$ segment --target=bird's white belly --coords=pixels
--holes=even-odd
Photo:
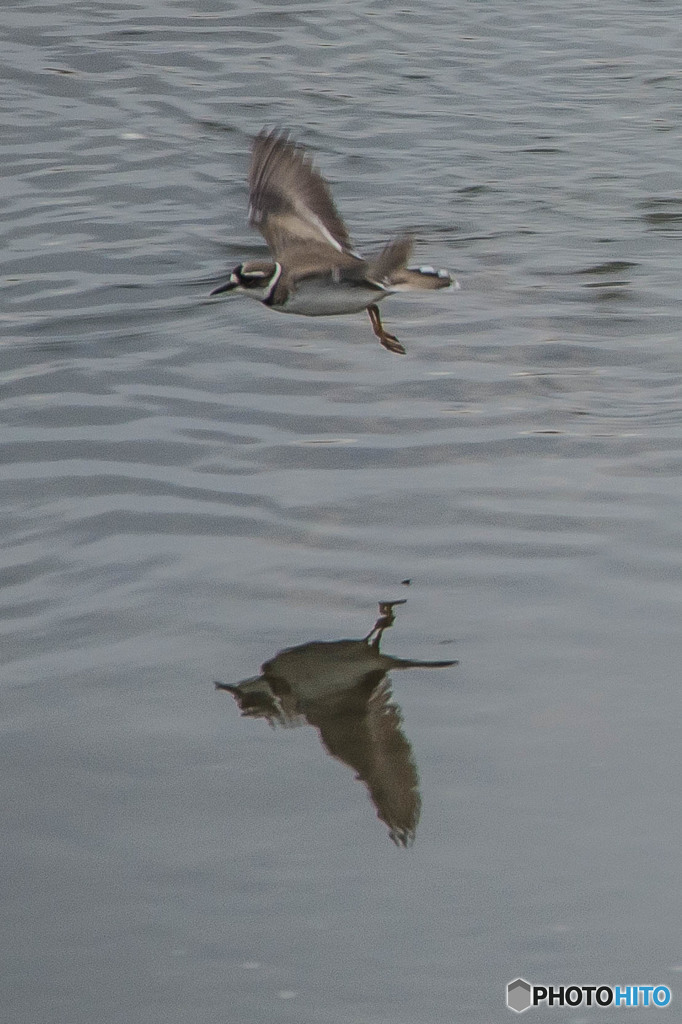
[[[384,298],[387,292],[379,290],[349,285],[345,283],[333,284],[325,282],[302,281],[290,295],[285,305],[276,307],[279,311],[308,316],[341,315],[362,311],[369,305]]]

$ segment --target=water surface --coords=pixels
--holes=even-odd
[[[380,4],[152,2],[54,3],[12,5],[3,12],[3,216],[0,374],[2,642],[3,1014],[15,1024],[156,1024],[269,1021],[320,1024],[430,1024],[506,1020],[505,982],[668,984],[679,995],[679,706],[682,460],[682,203],[679,9],[673,3],[449,4],[436,0],[390,10]],[[249,139],[263,126],[284,125],[314,151],[359,247],[370,251],[401,230],[417,235],[417,260],[453,269],[460,291],[387,300],[381,314],[409,351],[403,358],[381,349],[363,315],[324,320],[279,316],[244,299],[207,300],[208,292],[238,260],[265,253],[246,220]],[[365,664],[358,686],[395,728],[390,742],[362,748],[383,781],[395,781],[396,752],[420,808],[399,844],[350,744],[345,761],[311,709],[309,665],[296,728],[272,728],[212,685],[259,679],[286,648],[318,651],[371,635],[380,604],[405,600],[380,642],[387,659],[460,662],[437,670]],[[348,699],[374,740],[386,719],[359,711],[357,685]],[[276,673],[275,700],[293,702],[291,677]],[[315,661],[315,686],[349,676]]]

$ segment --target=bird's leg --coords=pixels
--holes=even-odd
[[[379,611],[380,615],[369,634],[364,638],[364,642],[372,646],[378,647],[384,630],[392,626],[395,620],[395,614],[393,610],[395,606],[405,604],[407,599],[404,599],[391,602],[381,602],[379,605]]]
[[[379,340],[382,346],[393,352],[400,354],[405,354],[406,350],[396,337],[385,331],[381,321],[379,310],[377,304],[371,304],[367,308],[374,334]]]

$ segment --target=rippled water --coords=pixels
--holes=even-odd
[[[0,490],[2,607],[3,1015],[8,1021],[116,1024],[271,1020],[334,1024],[506,1020],[505,983],[519,975],[538,983],[665,983],[679,996],[679,721],[682,456],[682,218],[680,25],[675,3],[447,3],[437,0],[395,9],[379,4],[157,2],[44,2],[4,7]],[[245,221],[249,138],[264,125],[287,125],[316,155],[359,246],[370,251],[403,229],[416,233],[418,260],[454,269],[460,291],[387,300],[381,314],[409,351],[401,358],[379,348],[364,315],[324,320],[279,316],[244,299],[207,300],[211,289],[238,260],[265,252]],[[460,662],[426,671],[390,660]]]

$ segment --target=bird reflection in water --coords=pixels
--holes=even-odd
[[[391,669],[451,667],[456,661],[423,661],[391,657],[379,651],[383,632],[394,624],[394,607],[407,602],[403,600],[379,604],[380,615],[369,634],[360,640],[347,639],[329,642],[316,641],[283,650],[263,665],[260,675],[236,684],[216,683],[216,688],[232,692],[243,716],[266,719],[271,725],[294,725],[308,723],[317,729],[324,747],[330,755],[352,768],[367,788],[379,818],[388,826],[391,839],[399,846],[409,846],[414,839],[421,809],[418,774],[410,745],[402,730],[402,716],[399,708],[392,700],[392,689],[387,674]]]

